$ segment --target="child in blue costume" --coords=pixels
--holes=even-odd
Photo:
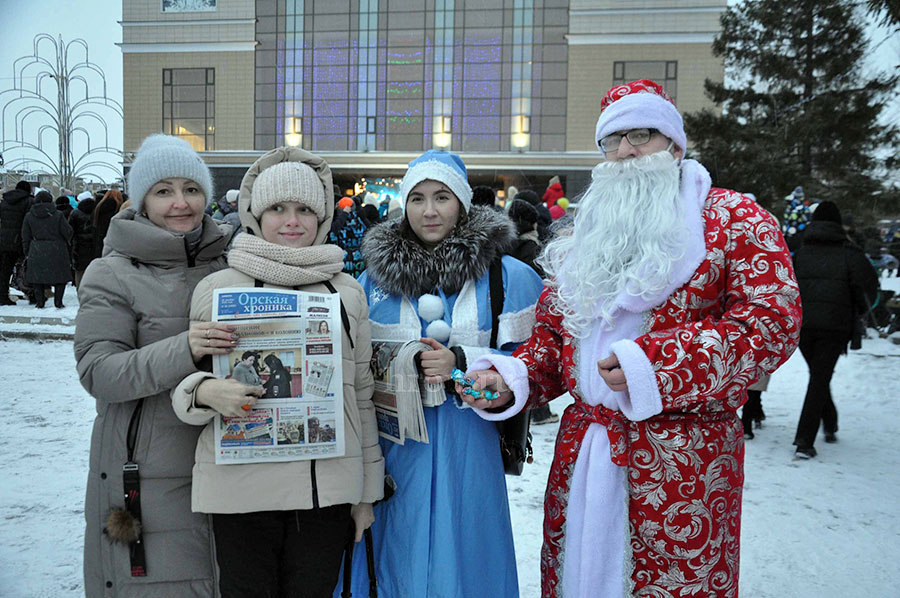
[[[486,207],[471,206],[471,193],[464,164],[456,154],[431,150],[411,162],[400,186],[404,215],[400,220],[375,226],[362,243],[369,268],[359,279],[368,297],[373,339],[413,340],[421,338],[433,349],[422,354],[422,368],[429,382],[445,382],[454,366],[461,368],[489,350],[492,319],[489,291],[489,265],[500,256],[505,294],[496,344],[506,354],[530,336],[535,306],[543,284],[531,268],[503,253],[515,238],[515,227],[505,215]],[[505,480],[496,426],[448,392],[442,405],[424,408],[429,440],[427,444],[407,440],[403,447],[381,438],[386,470],[398,484],[395,496],[375,507],[374,548],[379,594],[382,598],[470,597],[485,596],[505,598],[518,596],[516,564]],[[353,596],[368,596],[368,576],[364,549],[358,545],[353,560]]]

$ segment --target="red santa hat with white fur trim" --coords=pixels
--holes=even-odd
[[[595,134],[595,141],[599,149],[601,139],[613,133],[638,128],[654,128],[670,139],[682,150],[686,150],[686,137],[682,118],[673,101],[658,83],[644,79],[613,87],[601,100],[601,114],[597,122]]]

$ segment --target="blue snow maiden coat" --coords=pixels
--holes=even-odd
[[[424,408],[429,440],[427,444],[408,440],[402,446],[381,438],[386,470],[398,484],[395,495],[376,507],[373,537],[379,595],[385,598],[478,597],[506,598],[519,596],[515,556],[505,479],[495,423],[483,419],[451,393],[440,406]],[[515,239],[515,227],[505,215],[488,208],[473,206],[467,217],[431,253],[420,245],[404,220],[377,225],[366,237],[363,245],[368,267],[359,280],[368,295],[373,340],[411,340],[426,336],[427,322],[418,315],[419,297],[428,293],[438,296],[444,305],[443,319],[450,327],[449,348],[458,347],[458,367],[490,351],[491,315],[488,268]],[[506,354],[529,337],[534,323],[535,305],[543,286],[541,280],[530,267],[507,255],[501,259],[505,295],[496,345]],[[369,583],[364,549],[358,544],[353,560],[353,596],[367,596]]]

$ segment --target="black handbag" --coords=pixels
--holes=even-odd
[[[520,476],[526,463],[533,463],[533,458],[530,429],[530,410],[523,410],[511,418],[496,422],[499,433],[500,451],[506,475]],[[504,300],[504,292],[502,280],[502,265],[499,257],[491,263],[489,271],[490,294],[492,321],[490,348],[497,348],[498,324]]]

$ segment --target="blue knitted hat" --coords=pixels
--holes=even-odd
[[[403,210],[405,211],[407,197],[414,187],[424,180],[433,180],[444,184],[455,194],[468,214],[472,201],[472,190],[467,180],[467,170],[461,158],[456,154],[438,150],[429,150],[409,163],[409,167],[400,184],[400,192]]]

